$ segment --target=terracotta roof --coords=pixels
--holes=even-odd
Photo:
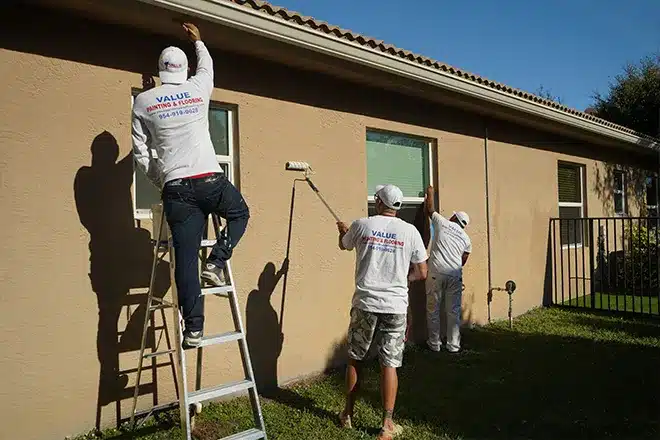
[[[261,0],[221,0],[236,4],[283,20],[304,27],[341,39],[357,43],[374,51],[396,56],[406,60],[437,69],[443,72],[475,82],[484,86],[544,105],[574,116],[580,118],[633,135],[647,139],[651,138],[634,130],[605,120],[592,115],[518,89],[485,78],[426,57],[411,52],[372,38],[344,29],[329,24],[284,8],[278,7]]]

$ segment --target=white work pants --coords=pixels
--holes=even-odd
[[[457,352],[460,348],[460,334],[461,312],[462,290],[462,279],[457,277],[452,277],[444,275],[438,275],[434,277],[429,277],[427,285],[427,312],[428,344],[431,349],[435,351],[440,351],[442,344],[441,337],[446,336],[446,349],[451,352]]]

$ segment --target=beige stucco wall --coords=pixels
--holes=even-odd
[[[147,286],[151,261],[148,243],[149,221],[136,231],[131,212],[131,177],[125,165],[115,164],[130,153],[130,88],[141,86],[141,75],[157,57],[158,40],[150,40],[127,55],[118,45],[102,44],[94,31],[86,35],[94,54],[65,31],[57,37],[42,30],[0,51],[0,75],[5,79],[0,128],[3,150],[0,160],[2,223],[0,230],[1,308],[0,335],[0,413],[13,429],[0,431],[0,439],[47,440],[85,431],[95,426],[98,407],[102,426],[113,424],[117,416],[116,399],[122,395],[121,416],[129,416],[132,374],[128,383],[99,383],[99,358],[123,370],[135,367],[143,309],[136,308],[145,297],[127,295]],[[215,51],[218,69],[214,99],[238,106],[240,183],[253,217],[232,262],[248,332],[263,340],[253,346],[257,372],[278,374],[280,382],[323,370],[334,358],[341,357],[352,291],[353,255],[337,250],[335,221],[306,185],[297,186],[281,357],[276,352],[282,281],[273,289],[262,272],[280,267],[285,256],[292,180],[297,175],[283,171],[286,160],[304,160],[315,165],[314,181],[340,216],[348,221],[366,214],[365,129],[371,127],[425,136],[438,142],[437,183],[442,211],[466,210],[473,220],[469,230],[474,246],[465,274],[464,318],[468,324],[487,322],[488,263],[485,196],[484,123],[479,117],[439,107],[421,107],[419,102],[353,87],[336,81]],[[514,308],[516,315],[541,304],[546,274],[548,219],[557,215],[556,160],[567,159],[585,164],[592,180],[599,162],[544,149],[532,148],[517,140],[521,132],[540,142],[549,135],[489,121],[489,157],[493,284],[501,287],[508,278],[518,282]],[[241,369],[235,346],[208,349],[205,358],[204,386],[239,378]],[[207,304],[207,333],[228,329],[229,309],[219,300]],[[507,295],[495,293],[491,312],[494,319],[507,317]],[[173,395],[168,367],[158,369],[161,400]],[[97,151],[109,151],[111,161],[92,164],[91,144],[103,133]],[[590,189],[587,196],[590,216],[601,212],[602,203]],[[92,279],[90,274],[90,229],[94,237]],[[122,35],[105,30],[104,37],[122,43]],[[112,157],[113,138],[120,150],[117,158]],[[141,399],[141,408],[150,403],[151,394]],[[98,405],[99,387],[106,395]],[[101,324],[101,342],[96,339]]]

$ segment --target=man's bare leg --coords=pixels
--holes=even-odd
[[[349,358],[346,374],[346,401],[344,410],[341,416],[341,424],[349,428],[351,423],[350,419],[353,417],[355,401],[356,401],[360,383],[361,375],[361,362]]]
[[[398,377],[396,369],[397,368],[381,366],[381,393],[383,409],[383,428],[390,430],[394,429],[393,415],[398,389]]]

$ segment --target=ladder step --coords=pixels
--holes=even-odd
[[[201,241],[200,246],[200,247],[204,247],[207,248],[212,247],[216,244],[217,240],[214,240],[206,239]],[[166,240],[161,240],[158,245],[162,248],[168,248],[170,243]],[[153,239],[152,241],[152,245],[155,245],[155,241]]]
[[[150,309],[152,311],[154,311],[169,308],[173,307],[173,305],[169,303],[164,303],[162,304],[152,305]]]
[[[189,403],[200,403],[224,396],[230,395],[242,391],[255,387],[254,382],[247,380],[242,380],[242,381],[214,387],[200,390],[189,393]]]
[[[234,291],[234,288],[231,284],[226,286],[218,287],[203,287],[201,290],[201,295],[211,295],[211,294],[220,296],[224,297],[228,297],[230,293]]]
[[[239,340],[243,338],[243,333],[234,331],[228,332],[214,335],[202,338],[202,341],[199,347],[203,347],[211,345],[219,344]]]
[[[223,438],[219,440],[257,440],[265,438],[265,433],[262,431],[254,428],[249,430],[238,433],[227,437],[223,437]]]
[[[180,405],[178,401],[173,401],[175,402],[171,402],[164,404],[158,405],[144,410],[136,411],[135,415],[137,419],[138,418],[149,415],[153,413],[156,413],[165,411],[176,408]]]
[[[157,352],[145,354],[143,356],[144,359],[149,359],[151,358],[160,356],[173,353],[175,352],[175,349],[170,349],[172,350],[168,350]]]

